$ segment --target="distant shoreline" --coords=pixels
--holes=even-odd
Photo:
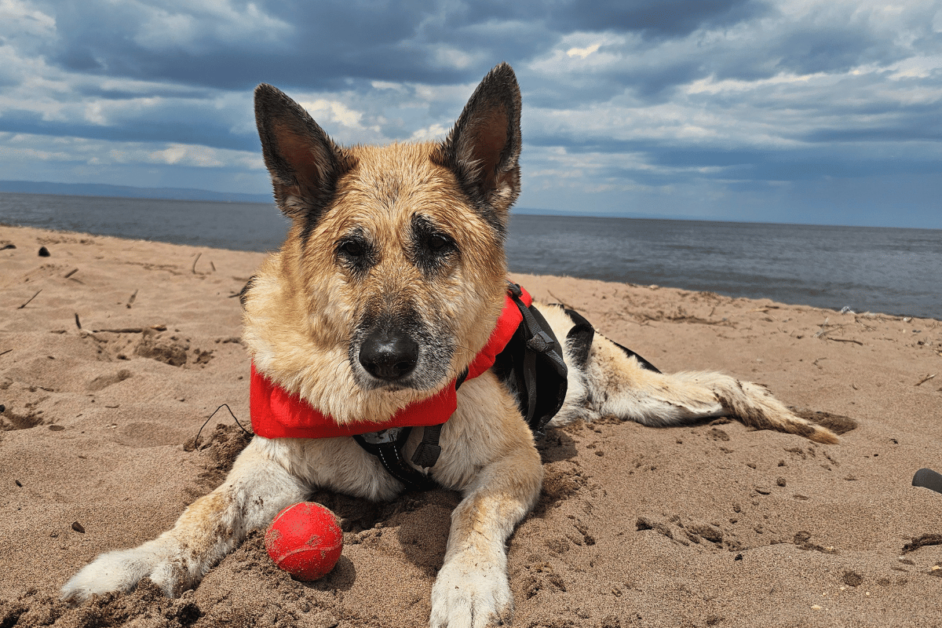
[[[274,205],[273,196],[269,194],[231,193],[191,188],[144,188],[98,184],[64,184],[60,183],[0,180],[0,194],[21,194],[25,195],[142,200],[252,204]],[[657,220],[730,224],[747,224],[888,229],[942,231],[931,227],[901,227],[877,225],[844,225],[828,223],[789,223],[770,221],[755,221],[733,220],[687,215],[664,216],[656,213],[633,212],[605,213],[591,213],[528,207],[513,207],[512,215],[640,220]]]

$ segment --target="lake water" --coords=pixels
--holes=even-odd
[[[609,218],[513,215],[506,247],[511,270],[519,272],[562,275],[641,284],[652,284],[792,303],[942,319],[942,230],[898,229]],[[0,193],[0,223],[250,251],[272,250],[279,246],[289,224],[272,204],[229,203]]]

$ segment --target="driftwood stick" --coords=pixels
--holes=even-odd
[[[199,253],[198,253],[193,263],[191,270],[193,274],[196,274],[195,268],[197,263],[201,256],[201,252]]]
[[[80,319],[78,313],[75,313],[74,316],[76,325],[79,330],[83,329],[82,328],[80,321]]]
[[[70,271],[62,277],[66,278],[69,278],[77,272],[78,272],[79,269],[78,268],[74,268],[74,269]]]

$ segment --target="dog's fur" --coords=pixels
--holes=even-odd
[[[406,404],[429,397],[451,383],[485,344],[504,303],[506,267],[503,244],[510,208],[519,190],[520,94],[512,69],[503,63],[484,77],[445,142],[341,148],[293,101],[272,86],[260,85],[255,92],[258,127],[278,206],[294,221],[282,250],[270,256],[244,291],[244,338],[258,371],[340,423],[361,420],[382,422]],[[437,482],[465,496],[454,512],[444,563],[432,589],[431,626],[482,626],[511,617],[512,597],[506,573],[505,541],[538,498],[543,472],[531,431],[520,415],[513,390],[490,371],[460,387],[458,409],[441,431],[442,455],[430,473]],[[171,530],[137,548],[103,554],[64,585],[62,598],[79,602],[99,593],[130,590],[145,576],[173,597],[198,584],[208,570],[241,542],[249,531],[266,525],[283,507],[303,500],[318,486],[373,500],[393,498],[404,488],[352,439],[269,439],[255,437],[238,459],[224,484],[188,507]],[[797,417],[760,386],[715,373],[660,374],[645,369],[598,333],[583,364],[574,363],[571,347],[564,347],[570,368],[566,403],[551,425],[612,415],[658,427],[723,415],[734,416],[747,425],[795,433],[820,442],[837,442],[834,433]],[[403,377],[376,377],[364,366],[360,350],[377,332],[406,340],[419,348],[411,370]],[[558,338],[565,339],[573,323],[561,307],[539,305]],[[423,432],[416,428],[404,449],[409,459]]]

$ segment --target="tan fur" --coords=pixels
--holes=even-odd
[[[499,66],[482,81],[446,142],[338,148],[295,103],[273,88],[260,85],[255,106],[263,148],[279,206],[294,222],[282,249],[266,260],[244,292],[244,339],[257,370],[338,422],[385,421],[401,408],[449,386],[486,343],[504,303],[506,266],[501,239],[509,208],[518,193],[519,93],[510,66]],[[511,618],[513,603],[507,576],[505,541],[538,498],[543,472],[532,434],[519,412],[514,391],[491,371],[464,383],[458,391],[458,408],[441,430],[442,454],[429,474],[440,484],[465,496],[454,512],[445,558],[432,589],[431,626],[480,627]],[[277,512],[321,486],[368,499],[392,499],[404,487],[352,439],[255,439],[239,457],[223,485],[188,507],[171,530],[137,548],[102,554],[63,586],[63,599],[82,601],[97,593],[129,590],[147,576],[171,596],[193,586],[251,530],[266,526]],[[575,367],[574,346],[561,347],[570,366],[565,403],[551,425],[612,415],[650,425],[666,425],[730,414],[749,425],[795,433],[822,442],[835,442],[836,436],[793,415],[762,387],[715,373],[660,374],[645,370],[606,338],[596,335],[583,369]],[[364,370],[360,343],[367,329],[388,329],[422,339],[411,376],[387,381]],[[455,250],[441,255],[421,252],[426,222],[449,238]],[[573,322],[561,307],[538,305],[559,340],[566,339]],[[409,461],[423,433],[414,429],[402,452]],[[362,245],[347,259],[343,246],[352,238]]]

